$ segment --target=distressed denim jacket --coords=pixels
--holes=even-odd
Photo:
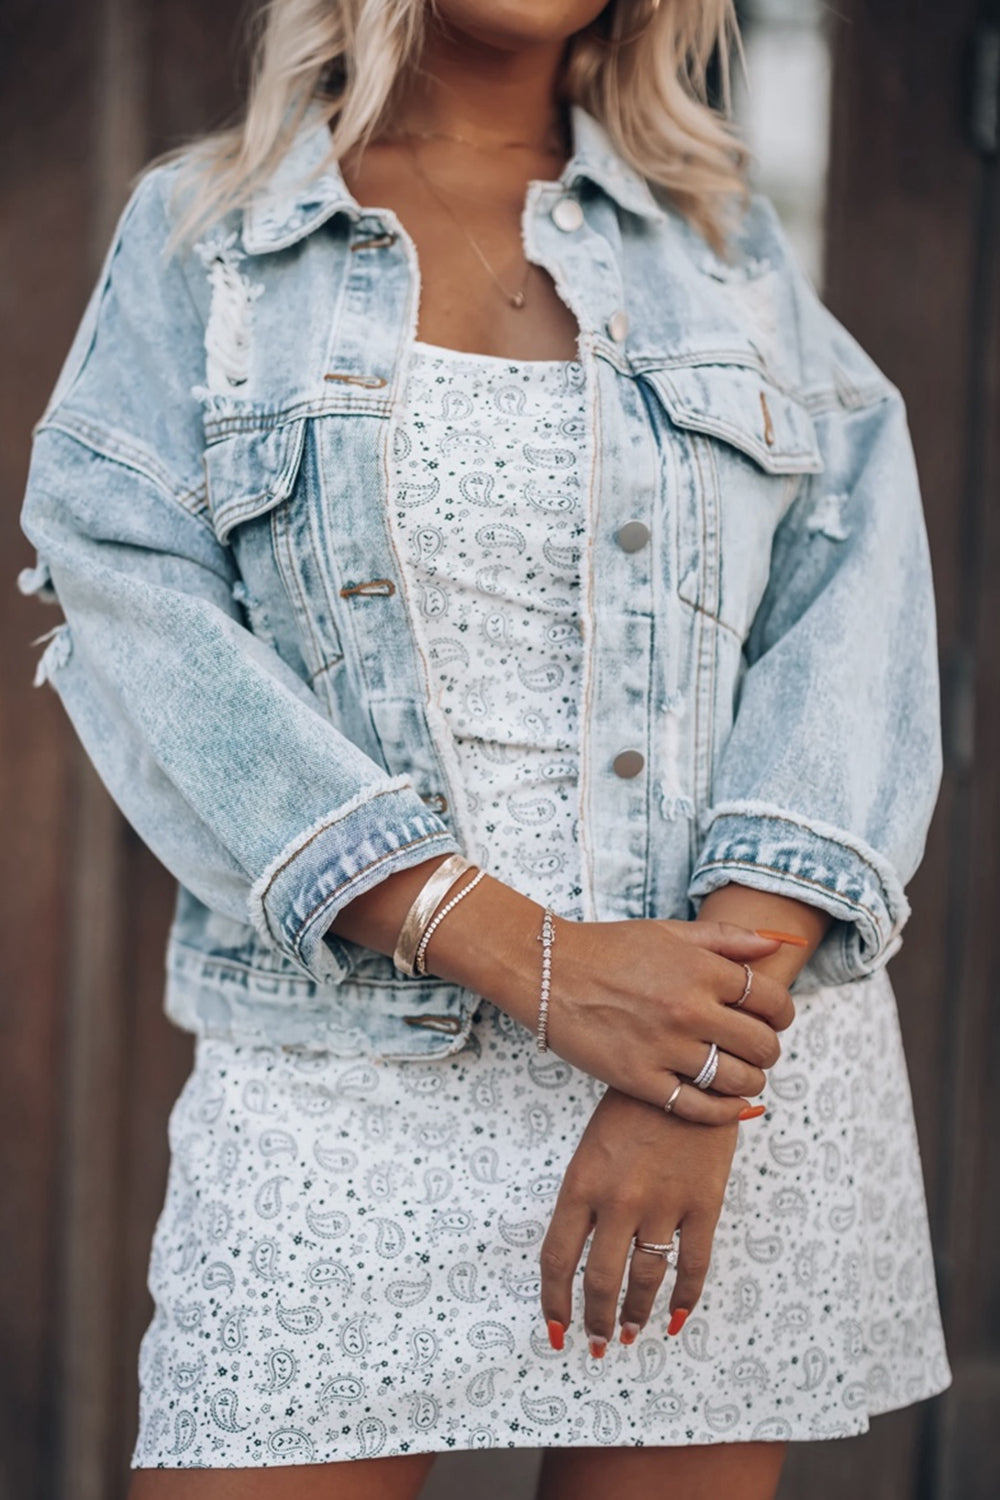
[[[387,958],[325,934],[342,905],[396,871],[465,846],[469,820],[447,725],[432,695],[419,618],[387,526],[387,459],[416,328],[419,284],[415,246],[391,211],[360,207],[329,160],[326,126],[311,113],[287,157],[248,205],[169,258],[163,252],[176,212],[176,165],[150,170],[127,205],[88,309],[37,433],[22,523],[39,557],[20,585],[60,604],[65,617],[40,661],[119,808],[180,884],[167,958],[167,1011],[201,1034],[382,1057],[441,1056],[464,1045],[477,997],[434,978],[405,979]],[[878,969],[897,948],[940,777],[935,623],[927,541],[900,394],[824,308],[794,261],[770,204],[755,197],[725,261],[619,157],[592,116],[573,108],[573,153],[559,181],[531,183],[523,212],[524,245],[575,314],[597,454],[587,497],[581,592],[584,648],[579,799],[585,913],[590,920],[693,916],[703,895],[731,881],[804,900],[835,918],[799,988],[852,981]]]

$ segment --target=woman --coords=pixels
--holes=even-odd
[[[168,1011],[199,1036],[195,1067],[171,1118],[172,1168],[149,1271],[156,1312],[144,1341],[134,1500],[228,1495],[277,1496],[415,1496],[435,1452],[457,1447],[543,1446],[542,1495],[774,1493],[786,1444],[865,1431],[870,1415],[937,1393],[948,1383],[905,1069],[885,963],[896,949],[939,778],[933,607],[925,536],[900,396],[821,306],[792,262],[770,206],[742,194],[742,151],[704,100],[705,65],[731,28],[726,0],[483,4],[483,0],[275,0],[245,127],[146,175],[126,211],[89,310],[39,430],[24,519],[40,559],[24,586],[59,600],[67,617],[41,662],[119,805],[181,885],[168,957]]]

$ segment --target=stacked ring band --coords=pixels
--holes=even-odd
[[[643,1242],[636,1236],[634,1240],[634,1249],[642,1252],[659,1256],[664,1259],[668,1267],[676,1266],[678,1259],[678,1253],[676,1245],[672,1239],[669,1243]]]
[[[694,1086],[704,1091],[710,1088],[718,1069],[719,1051],[718,1046],[713,1042],[710,1046],[708,1055],[702,1068],[697,1075],[693,1077],[691,1081]]]
[[[739,1008],[743,1006],[749,997],[752,989],[753,981],[753,972],[749,964],[743,963],[746,974],[746,983],[743,993],[735,1003],[735,1007]]]

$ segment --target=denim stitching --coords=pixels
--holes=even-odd
[[[789,872],[759,861],[744,860],[733,857],[702,862],[695,872],[695,878],[708,871],[730,868],[765,871],[787,881],[820,891],[834,897],[853,910],[869,918],[879,940],[880,948],[892,936],[891,930],[883,939],[882,925],[874,909],[842,893],[835,887],[809,877]]]
[[[262,907],[275,882],[284,871],[320,837],[338,822],[344,816],[338,811],[312,833],[310,837],[294,851],[284,863],[274,870],[268,883],[260,895],[260,903]],[[400,788],[388,788],[373,792],[369,802],[373,802],[379,798],[398,792]]]
[[[297,936],[294,940],[295,951],[301,955],[302,944],[305,940],[314,921],[348,889],[370,871],[376,869],[386,861],[405,851],[436,840],[440,841],[445,835],[436,831],[421,836],[397,847],[380,856],[329,892],[303,919]]]

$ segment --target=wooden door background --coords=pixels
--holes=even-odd
[[[119,1500],[134,1427],[136,1346],[150,1310],[143,1283],[149,1239],[164,1187],[166,1114],[190,1060],[190,1042],[160,1015],[161,960],[171,885],[115,812],[77,748],[53,693],[32,690],[33,640],[54,621],[14,591],[14,572],[30,558],[16,526],[30,439],[133,174],[151,154],[218,120],[237,98],[243,70],[235,44],[246,5],[227,0],[6,0],[0,18],[0,275],[0,473],[4,576],[0,670],[0,795],[7,854],[2,884],[0,1200],[0,1497],[4,1500]],[[992,613],[1000,570],[1000,389],[997,117],[1000,110],[1000,18],[994,5],[962,0],[839,0],[836,14],[827,300],[906,394],[924,489],[938,592],[947,740],[947,774],[923,866],[910,891],[915,914],[894,971],[909,1059],[956,1384],[944,1398],[877,1420],[866,1439],[802,1446],[791,1455],[782,1494],[825,1500],[985,1500],[1000,1493],[1000,1321],[998,1153],[990,1063],[1000,1051],[997,820],[1000,755],[1000,637]],[[476,1472],[484,1497],[529,1493],[524,1459]],[[441,1496],[457,1484],[455,1465],[432,1482]]]

